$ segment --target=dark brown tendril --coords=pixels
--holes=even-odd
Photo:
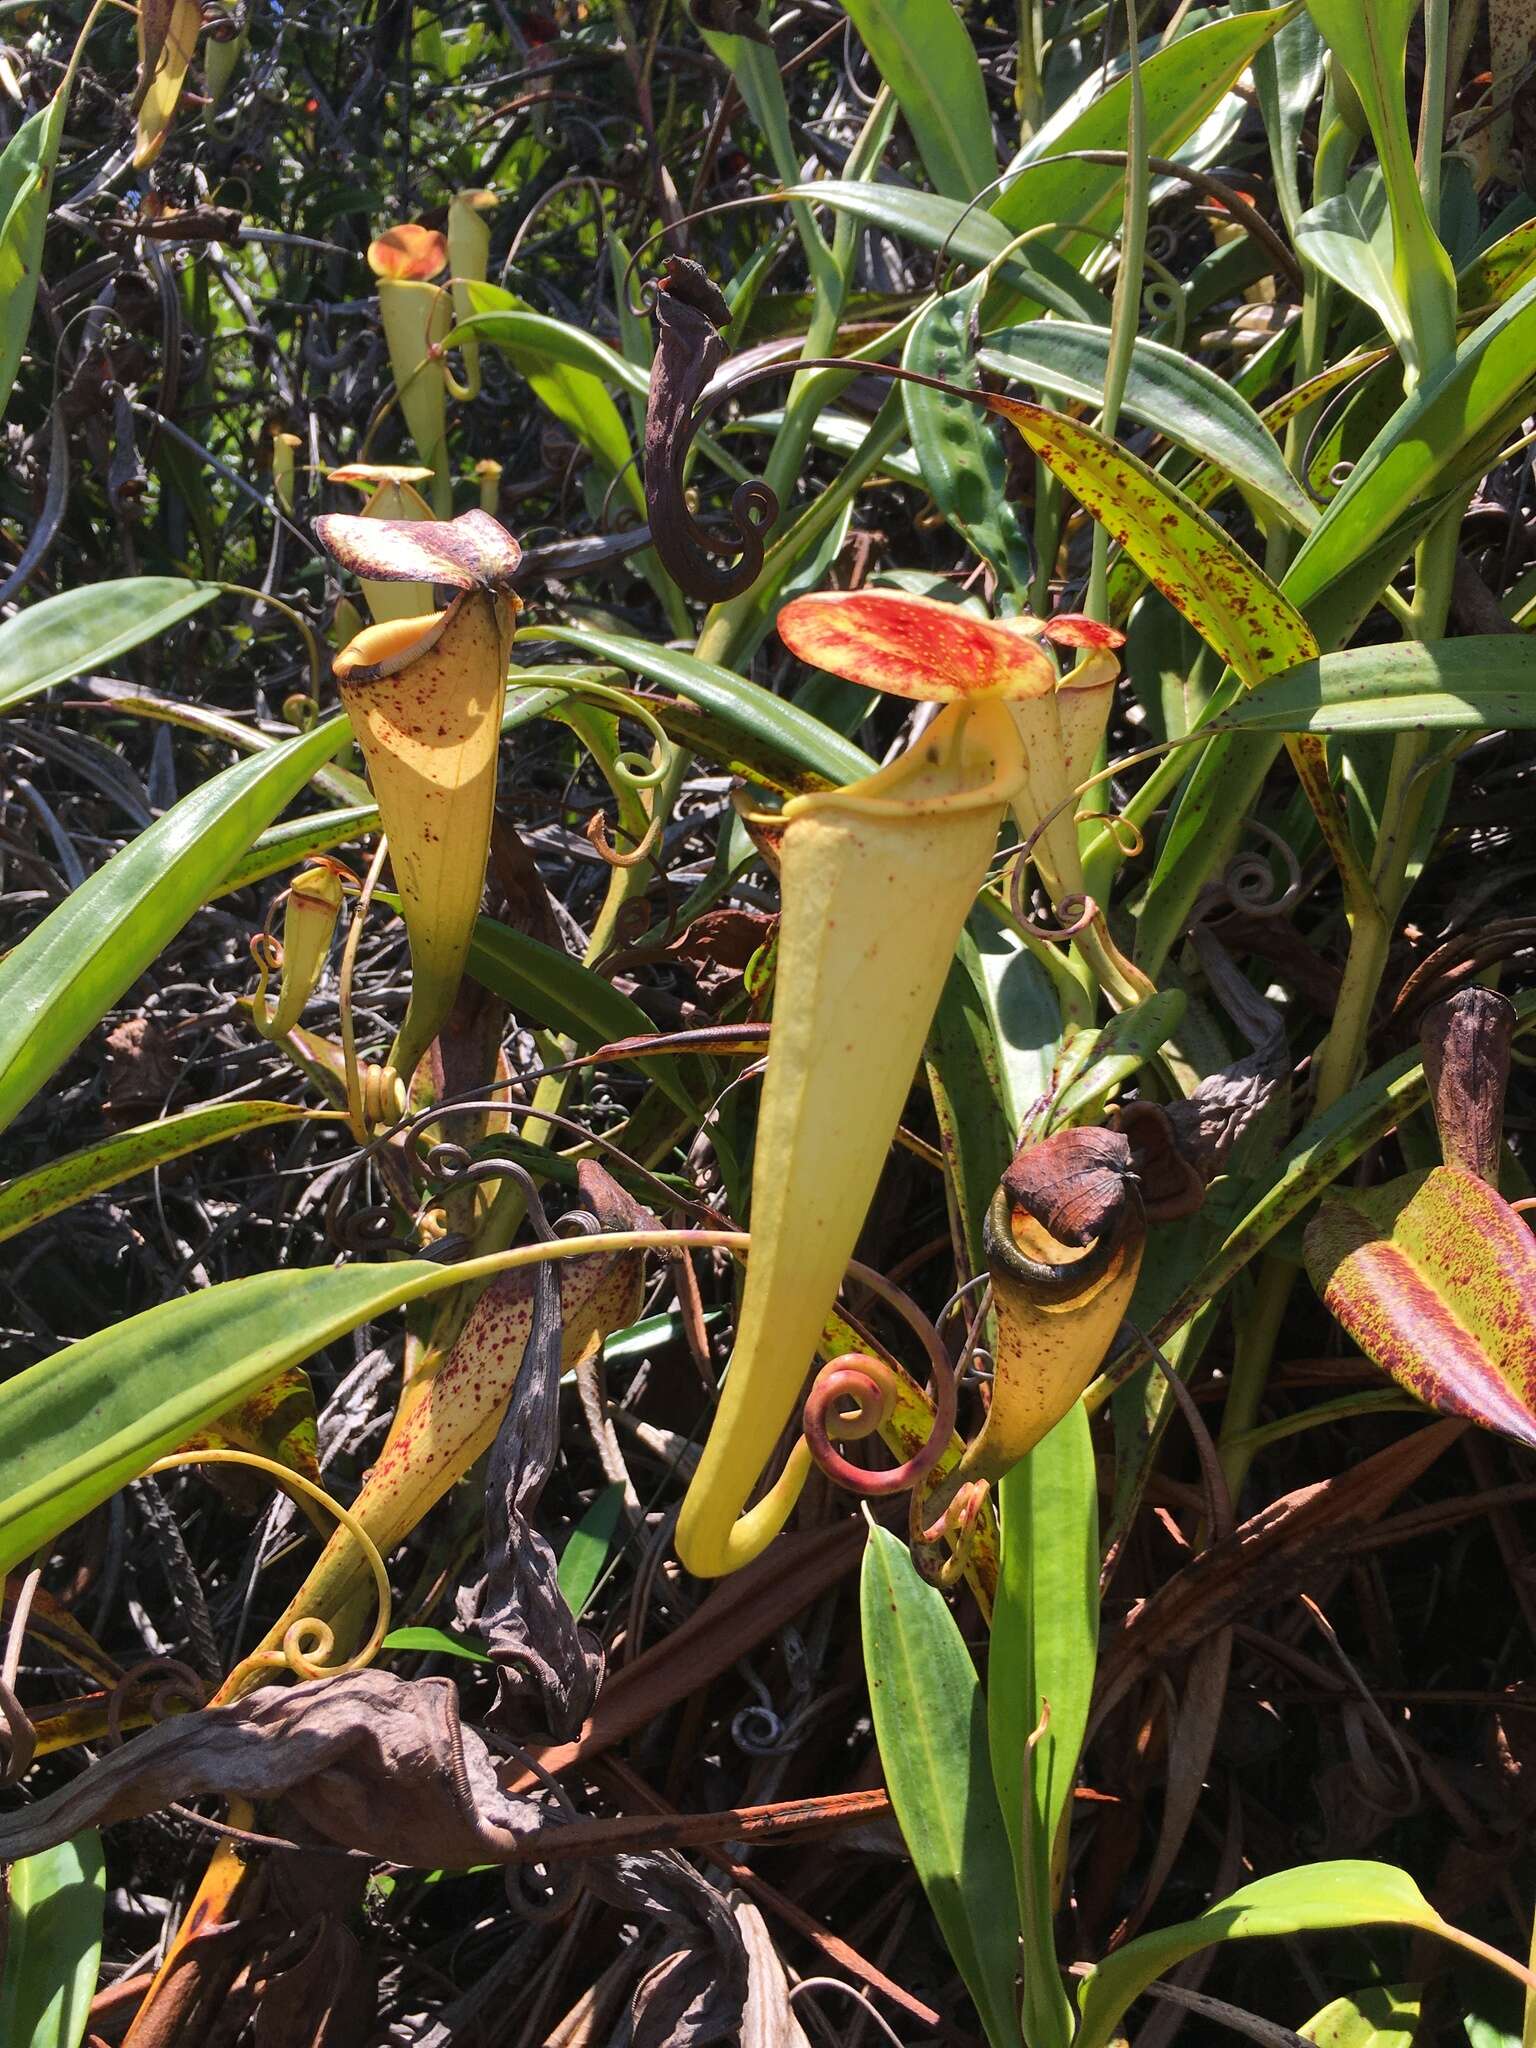
[[[563,1213],[553,1226],[548,1219],[534,1177],[521,1161],[493,1155],[477,1156],[458,1144],[440,1143],[432,1147],[425,1158],[428,1172],[448,1190],[491,1181],[511,1179],[522,1188],[530,1227],[537,1241],[548,1244],[560,1237],[599,1234],[603,1227],[599,1219],[588,1210],[573,1210]]]
[[[957,1407],[957,1373],[937,1329],[903,1291],[871,1269],[855,1262],[849,1265],[849,1275],[871,1289],[903,1318],[919,1339],[928,1357],[934,1386],[934,1423],[928,1438],[913,1456],[894,1468],[876,1472],[852,1464],[834,1447],[833,1434],[848,1441],[866,1437],[878,1430],[894,1410],[900,1383],[889,1364],[867,1352],[851,1352],[829,1362],[817,1375],[804,1405],[801,1424],[812,1460],[836,1485],[863,1498],[887,1497],[914,1488],[936,1468],[953,1438]],[[852,1409],[837,1406],[852,1401]]]
[[[555,1924],[567,1917],[585,1887],[580,1863],[557,1861],[553,1866],[514,1862],[507,1865],[503,1882],[508,1901],[521,1916],[538,1925]],[[514,1742],[506,1743],[509,1758],[536,1777],[549,1796],[560,1822],[573,1822],[581,1818],[565,1790],[537,1758]],[[536,1872],[544,1872],[544,1890],[536,1889]]]
[[[415,1138],[425,1127],[443,1123],[450,1114],[486,1112],[537,1121],[566,1131],[601,1154],[614,1158],[627,1175],[645,1184],[669,1208],[690,1213],[708,1228],[727,1227],[728,1220],[708,1205],[689,1198],[681,1189],[664,1182],[610,1140],[557,1111],[469,1091],[445,1096],[428,1108],[404,1118],[391,1130],[380,1134],[354,1155],[328,1196],[325,1209],[327,1238],[339,1250],[355,1256],[386,1251],[443,1262],[458,1257],[465,1248],[465,1239],[454,1233],[424,1247],[395,1233],[398,1206],[388,1203],[350,1206],[362,1173],[388,1149],[404,1140],[424,1175],[429,1165],[415,1150]],[[507,1085],[520,1085],[585,1066],[586,1058],[527,1070]],[[476,1176],[482,1179],[508,1177],[507,1163],[493,1160],[494,1172]]]
[[[147,1705],[148,1714],[155,1723],[164,1720],[175,1702],[196,1711],[206,1704],[207,1688],[201,1675],[184,1662],[170,1657],[155,1657],[140,1661],[122,1674],[108,1696],[106,1739],[111,1748],[119,1747],[123,1741],[122,1717],[135,1702],[134,1693],[142,1691],[153,1675],[159,1674],[159,1682],[151,1693]]]
[[[1303,894],[1304,878],[1295,852],[1280,834],[1254,817],[1244,818],[1242,827],[1264,839],[1280,857],[1288,875],[1285,888],[1277,893],[1272,863],[1268,856],[1253,850],[1235,855],[1227,864],[1217,882],[1202,894],[1190,923],[1194,924],[1219,918],[1228,910],[1259,918],[1279,918],[1291,910]]]
[[[185,1821],[227,1840],[237,1842],[248,1848],[258,1848],[287,1853],[350,1860],[371,1865],[374,1860],[368,1853],[322,1842],[304,1842],[238,1827],[231,1823],[206,1816],[173,1799],[166,1809]]]
[[[731,318],[726,300],[700,265],[673,255],[651,296],[658,332],[645,427],[644,486],[651,540],[664,566],[685,594],[711,603],[735,596],[752,586],[762,568],[765,533],[779,513],[776,496],[764,483],[750,480],[739,485],[731,498],[730,520],[714,532],[700,524],[687,504],[684,475],[688,453],[698,425],[697,402],[727,353],[720,330]]]

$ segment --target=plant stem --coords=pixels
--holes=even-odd
[[[1420,773],[1433,744],[1429,735],[1405,731],[1394,739],[1388,785],[1370,878],[1379,914],[1356,920],[1332,1026],[1318,1057],[1314,1109],[1324,1112],[1349,1089],[1363,1056],[1372,1010],[1387,961],[1392,931],[1406,893],[1408,867],[1428,788]],[[1441,637],[1447,624],[1464,501],[1459,498],[1422,539],[1416,554],[1416,578],[1408,638],[1421,640]]]
[[[1142,275],[1146,244],[1148,187],[1146,113],[1139,58],[1136,19],[1132,0],[1127,0],[1126,11],[1129,40],[1130,107],[1119,267],[1115,286],[1102,409],[1097,428],[1107,439],[1114,440],[1130,371],[1139,321]],[[1088,616],[1107,621],[1108,528],[1099,521],[1094,522],[1091,567],[1084,608]]]

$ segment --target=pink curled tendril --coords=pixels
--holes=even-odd
[[[928,1357],[934,1388],[934,1423],[928,1438],[913,1456],[894,1468],[876,1472],[853,1464],[836,1449],[832,1435],[854,1441],[875,1433],[895,1411],[901,1383],[890,1365],[868,1353],[853,1351],[831,1361],[818,1373],[804,1405],[801,1427],[812,1460],[836,1485],[863,1498],[884,1498],[914,1488],[938,1466],[953,1438],[957,1408],[956,1372],[936,1327],[903,1291],[869,1268],[854,1262],[848,1271],[902,1317],[918,1337]],[[853,1405],[838,1412],[839,1402]]]

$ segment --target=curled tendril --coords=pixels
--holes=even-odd
[[[106,1736],[109,1747],[118,1748],[123,1741],[122,1719],[131,1704],[138,1705],[131,1695],[146,1684],[151,1674],[163,1674],[146,1703],[150,1719],[157,1723],[166,1719],[174,1702],[194,1711],[206,1705],[208,1695],[204,1679],[191,1666],[177,1659],[160,1655],[142,1660],[123,1672],[108,1697]]]
[[[802,1428],[815,1463],[849,1489],[872,1495],[901,1489],[888,1487],[890,1473],[872,1473],[848,1466],[833,1446],[832,1432],[842,1441],[865,1439],[889,1422],[896,1408],[897,1382],[887,1363],[870,1354],[853,1350],[827,1365],[818,1373],[802,1409]],[[857,1473],[857,1487],[849,1475]]]
[[[628,852],[621,851],[609,837],[606,819],[601,811],[595,811],[587,823],[585,837],[604,862],[615,868],[630,869],[649,863],[663,827],[660,818],[653,819],[635,848]]]
[[[509,1863],[504,1872],[504,1888],[510,1904],[525,1918],[539,1925],[557,1923],[568,1915],[584,1887],[579,1863],[561,1861],[551,1866],[525,1862]],[[561,1785],[536,1757],[513,1742],[507,1745],[509,1758],[533,1775],[551,1796],[560,1821],[575,1821],[580,1816]],[[543,1891],[534,1890],[535,1872],[544,1871],[545,1882]]]
[[[36,1752],[37,1732],[28,1714],[10,1685],[0,1679],[0,1731],[5,1747],[4,1759],[0,1763],[0,1789],[9,1789],[22,1781],[29,1771]]]
[[[802,1411],[804,1440],[813,1462],[838,1486],[863,1498],[887,1497],[914,1488],[938,1466],[953,1438],[957,1406],[956,1372],[937,1329],[903,1291],[869,1268],[853,1262],[847,1271],[898,1313],[918,1337],[928,1357],[934,1388],[934,1423],[928,1439],[913,1456],[894,1468],[875,1472],[852,1464],[835,1449],[831,1431],[845,1439],[865,1438],[890,1420],[899,1396],[900,1381],[887,1362],[863,1352],[850,1352],[828,1363],[817,1375]],[[838,1401],[853,1401],[852,1412],[833,1413]]]
[[[1304,886],[1301,866],[1292,847],[1277,832],[1254,817],[1244,818],[1243,828],[1263,838],[1280,856],[1287,872],[1287,886],[1277,894],[1270,857],[1253,851],[1238,854],[1227,864],[1203,911],[1199,912],[1193,922],[1202,922],[1221,915],[1224,908],[1255,917],[1276,918],[1287,914],[1299,899]],[[1223,894],[1227,904],[1219,902]]]
[[[358,1181],[369,1165],[391,1149],[397,1159],[402,1138],[412,1161],[425,1176],[430,1168],[415,1148],[415,1139],[426,1126],[441,1124],[450,1113],[488,1113],[532,1120],[563,1130],[603,1155],[612,1157],[633,1180],[646,1184],[666,1205],[692,1213],[709,1228],[721,1225],[719,1213],[663,1181],[614,1142],[562,1113],[533,1104],[513,1102],[470,1089],[444,1097],[370,1139],[353,1157],[328,1195],[325,1214],[327,1238],[337,1249],[357,1256],[389,1250],[440,1261],[458,1256],[464,1240],[450,1235],[425,1251],[393,1233],[397,1209],[389,1203],[349,1206]],[[502,1084],[509,1087],[576,1070],[589,1063],[585,1057],[526,1072]],[[527,1171],[514,1161],[496,1160],[487,1178],[507,1178]]]
[[[522,1189],[530,1228],[537,1241],[548,1244],[562,1237],[599,1234],[603,1227],[600,1220],[588,1210],[567,1210],[552,1226],[546,1212],[535,1180],[523,1163],[506,1157],[473,1155],[466,1147],[443,1141],[430,1147],[424,1162],[427,1172],[447,1190],[493,1181],[512,1179]]]
[[[281,943],[272,932],[264,930],[253,934],[249,942],[251,955],[263,978],[263,989],[266,977],[281,972],[284,959],[284,951]]]
[[[1077,815],[1074,822],[1099,825],[1110,834],[1124,860],[1135,860],[1145,851],[1145,835],[1135,820],[1122,813],[1105,814],[1084,812]]]
[[[226,1684],[232,1686],[246,1673],[260,1668],[287,1668],[304,1681],[347,1675],[366,1668],[373,1660],[389,1628],[392,1600],[387,1571],[377,1545],[354,1513],[340,1504],[323,1487],[257,1453],[223,1448],[176,1454],[156,1460],[147,1469],[149,1475],[203,1464],[237,1464],[266,1473],[282,1490],[296,1490],[331,1513],[359,1547],[373,1577],[378,1598],[377,1614],[368,1638],[353,1658],[332,1666],[323,1662],[335,1646],[334,1630],[320,1617],[301,1616],[288,1627],[279,1650],[254,1652],[232,1671]]]
[[[614,765],[632,788],[639,789],[656,787],[666,775],[665,758],[671,751],[671,743],[664,728],[652,710],[634,692],[588,678],[561,678],[555,683],[538,687],[554,687],[611,709],[620,717],[629,718],[644,728],[664,757],[659,764],[635,753],[621,753]]]
[[[389,1065],[371,1061],[360,1063],[358,1075],[365,1119],[370,1127],[395,1123],[404,1112],[406,1105],[406,1090],[398,1071]]]
[[[1069,944],[1093,928],[1100,915],[1097,903],[1092,896],[1079,893],[1064,896],[1056,907],[1059,915],[1064,921],[1059,925],[1040,925],[1032,919],[1023,901],[1022,866],[1020,862],[1010,886],[1011,906],[1022,932],[1046,944]]]

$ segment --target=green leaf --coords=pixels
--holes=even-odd
[[[1412,349],[1412,326],[1410,316],[1399,295],[1393,272],[1393,233],[1385,186],[1378,168],[1373,167],[1351,178],[1348,188],[1302,216],[1296,228],[1297,253],[1375,313],[1395,346]]]
[[[1000,1097],[1012,1145],[1031,1106],[1047,1091],[1063,1035],[1061,1002],[1048,974],[1017,933],[991,916],[977,913],[963,936],[957,956],[968,965],[986,1012],[998,1062]]]
[[[846,457],[858,455],[868,437],[869,421],[823,408],[818,413],[810,432],[813,444]],[[783,425],[786,416],[784,408],[775,408],[739,417],[724,424],[724,434],[752,432],[775,435]],[[922,473],[916,458],[908,451],[896,451],[881,457],[880,473],[922,486]]]
[[[975,268],[996,262],[1013,244],[1016,235],[988,212],[943,196],[896,185],[827,179],[787,188],[780,197],[824,206],[948,255]],[[1018,252],[1007,256],[998,269],[998,279],[1011,290],[1069,318],[1108,321],[1108,302],[1068,263],[1036,242]]]
[[[84,2037],[99,1970],[105,1905],[105,1867],[100,1834],[90,1829],[51,1850],[18,1861],[10,1867],[8,1927],[0,1985],[0,2040],[9,2048],[77,2048]]]
[[[900,385],[910,438],[925,484],[940,512],[997,574],[1005,588],[1020,604],[1029,590],[1033,569],[1033,549],[1021,514],[1009,496],[1006,453],[996,429],[978,405],[912,382]],[[987,284],[982,279],[931,301],[914,323],[902,358],[904,366],[923,374],[970,386],[977,385],[976,357],[970,345],[970,327]]]
[[[447,1655],[478,1664],[488,1664],[492,1661],[486,1653],[466,1640],[430,1626],[409,1626],[390,1631],[383,1639],[380,1648],[384,1651],[404,1651]]]
[[[896,1818],[944,1939],[976,2006],[992,2048],[1019,2048],[1013,1986],[1018,1937],[1008,1841],[990,1779],[983,1695],[970,1656],[942,1593],[919,1578],[906,1546],[872,1523],[860,1578],[864,1656],[878,1747]]]
[[[0,156],[0,414],[7,408],[27,339],[39,282],[53,175],[62,142],[70,81],[69,77],[49,103],[22,123]]]
[[[1536,641],[1521,635],[1491,635],[1432,642],[1408,642],[1352,649],[1310,660],[1267,681],[1214,723],[1213,731],[1353,733],[1424,730],[1527,729],[1536,725]]]
[[[585,625],[538,628],[539,637],[578,647],[591,658],[620,666],[689,700],[755,742],[765,746],[834,786],[855,781],[873,772],[875,764],[867,754],[820,721],[754,683],[717,664],[642,640]]]
[[[969,35],[950,0],[845,0],[846,12],[900,108],[915,141],[930,182],[942,195],[965,202],[971,199],[997,175],[992,146],[992,124],[980,65]]]
[[[641,517],[645,516],[644,491],[635,467],[628,427],[600,377],[588,367],[573,367],[568,346],[556,352],[549,346],[553,338],[542,333],[533,344],[514,337],[504,321],[495,329],[480,330],[499,348],[549,411],[576,436],[609,478],[618,479],[618,487]],[[475,311],[474,328],[480,328],[480,315],[496,313],[538,317],[515,295],[489,283],[471,282],[465,287]],[[625,383],[629,367],[616,356],[614,382]],[[561,323],[545,320],[542,328],[559,327]]]
[[[1317,522],[1318,512],[1287,469],[1276,441],[1251,406],[1224,380],[1189,356],[1151,340],[1136,340],[1122,404],[1122,411],[1208,462],[1254,495],[1288,524],[1305,533]],[[1033,322],[992,335],[977,356],[983,368],[1067,397],[1102,404],[1111,338],[1106,329],[1064,322]]]
[[[991,1766],[997,1797],[1013,1849],[1023,1938],[1024,2034],[1031,2048],[1064,2048],[1071,2034],[1070,2006],[1061,1988],[1051,1929],[1065,1863],[1074,1783],[1088,1719],[1096,1663],[1099,1607],[1097,1483],[1088,1417],[1080,1402],[1001,1482],[997,1493],[1002,1525],[1001,1564],[992,1621],[987,1703]]]
[[[1331,2001],[1298,2029],[1300,2035],[1320,2048],[1412,2048],[1422,2014],[1423,1988],[1420,1984],[1374,1985]]]
[[[1334,1190],[1305,1233],[1307,1272],[1327,1308],[1371,1360],[1416,1398],[1444,1414],[1466,1417],[1527,1445],[1536,1446],[1536,1240],[1522,1218],[1473,1171],[1444,1164],[1367,1191]]]
[[[1057,247],[1076,263],[1101,247],[1097,232],[1112,233],[1119,225],[1124,183],[1124,166],[1085,163],[1060,154],[1080,150],[1125,150],[1130,117],[1131,79],[1127,71],[1081,111],[1045,125],[1015,161],[991,212],[1011,233],[1059,223]],[[1172,158],[1223,98],[1262,47],[1297,10],[1289,6],[1224,17],[1179,38],[1140,65],[1148,154]]]
[[[455,1271],[422,1260],[389,1264],[272,1271],[210,1286],[142,1312],[78,1341],[0,1384],[0,1573],[11,1569],[138,1474],[292,1365],[391,1308],[457,1283]]]
[[[1421,0],[1309,0],[1309,12],[1358,93],[1375,142],[1391,213],[1394,287],[1406,315],[1403,339],[1409,361],[1421,371],[1437,368],[1439,354],[1452,346],[1456,283],[1450,260],[1429,218],[1420,182],[1406,108],[1407,41]]]
[[[1457,277],[1459,303],[1464,312],[1480,312],[1506,299],[1536,276],[1536,219],[1524,221],[1467,261]]]
[[[1288,595],[1308,615],[1325,648],[1345,638],[1411,552],[1416,540],[1452,495],[1485,474],[1529,403],[1530,364],[1536,351],[1536,282],[1535,278],[1485,319],[1437,373],[1425,379],[1386,422],[1302,547],[1283,582]]]
[[[1536,355],[1536,284],[1535,279],[1485,320],[1441,372],[1424,380],[1381,430],[1308,537],[1282,582],[1284,594],[1307,618],[1322,648],[1331,649],[1349,637],[1449,498],[1484,474],[1530,404],[1530,363]],[[1154,972],[1185,922],[1205,875],[1214,823],[1248,813],[1277,752],[1277,745],[1236,734],[1212,738],[1192,771],[1161,849],[1138,929],[1138,957]],[[1236,690],[1218,691],[1207,708],[1212,717],[1229,709]]]
[[[7,708],[59,682],[102,667],[123,652],[161,634],[209,603],[219,592],[217,585],[173,577],[137,577],[84,585],[31,605],[0,624],[0,709]]]
[[[301,1119],[310,1113],[304,1106],[270,1101],[244,1100],[197,1108],[129,1129],[101,1142],[66,1155],[0,1185],[0,1241],[105,1189],[208,1145],[261,1128]]]
[[[1304,157],[1302,134],[1323,78],[1323,44],[1315,26],[1304,11],[1284,26],[1266,47],[1257,53],[1252,66],[1252,77],[1266,133],[1281,215],[1289,228],[1303,211],[1298,172]],[[1234,0],[1233,13],[1253,12],[1261,0]]]
[[[1133,1939],[1092,1970],[1079,1989],[1080,2026],[1073,2048],[1108,2048],[1126,2011],[1143,1990],[1190,1956],[1217,1942],[1266,1936],[1285,1936],[1309,1930],[1394,1924],[1444,1935],[1448,1930],[1407,1874],[1394,1866],[1368,1861],[1323,1862],[1259,1879],[1194,1919]]]
[[[619,1480],[604,1488],[595,1498],[570,1536],[561,1555],[557,1573],[559,1587],[573,1615],[580,1616],[604,1567],[623,1506],[624,1486]]]
[[[557,365],[617,385],[644,405],[649,393],[649,372],[585,330],[531,310],[514,295],[490,284],[471,283],[468,288],[478,310],[471,318],[458,324],[445,338],[444,347],[453,347],[474,336],[499,347],[518,368],[526,361],[538,375]]]
[[[86,685],[90,695],[118,713],[171,724],[229,746],[243,754],[265,754],[283,743],[283,739],[202,703],[179,700],[112,678],[94,675]],[[341,804],[353,808],[371,800],[368,784],[362,776],[328,762],[311,777],[315,788]]]
[[[346,806],[284,821],[262,833],[247,852],[225,873],[216,893],[223,895],[251,885],[309,861],[313,856],[373,833],[378,827],[378,807],[371,803]]]
[[[15,1117],[218,886],[229,867],[334,753],[350,730],[342,717],[225,769],[183,799],[90,877],[0,962],[0,1129]]]
[[[976,943],[969,930],[962,932],[929,1032],[924,1057],[953,1203],[973,1270],[983,1267],[982,1228],[985,1213],[1013,1153],[1014,1127],[1004,1102],[997,1044],[978,966]]]

